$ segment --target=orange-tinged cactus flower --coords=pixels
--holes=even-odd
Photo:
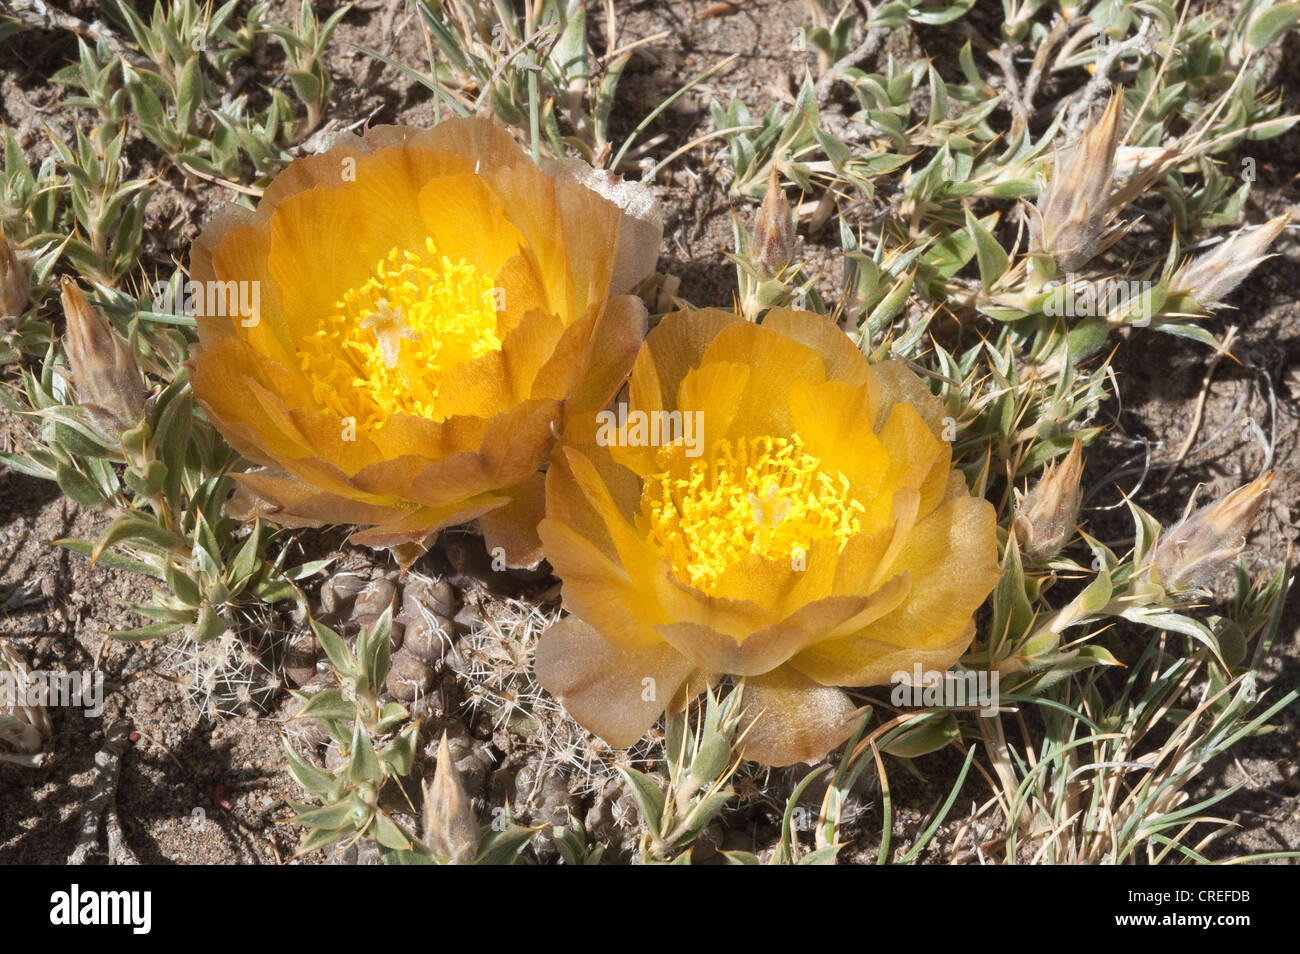
[[[660,715],[724,674],[744,679],[746,711],[756,717],[744,741],[747,757],[772,766],[817,759],[848,737],[857,711],[840,687],[876,685],[915,665],[947,670],[973,639],[973,614],[999,579],[994,507],[971,496],[943,437],[944,407],[912,372],[894,361],[872,365],[825,316],[774,308],[759,326],[717,310],[670,314],[649,334],[634,364],[625,406],[571,418],[547,472],[547,516],[540,531],[571,613],[544,634],[536,654],[537,676],[579,722],[617,748],[635,743]]]
[[[387,126],[339,139],[324,153],[295,161],[271,183],[254,212],[230,207],[215,218],[192,248],[190,276],[202,349],[191,364],[195,395],[234,447],[268,470],[238,476],[260,512],[283,525],[364,524],[354,541],[395,550],[407,562],[444,527],[477,518],[489,545],[511,565],[531,565],[541,558],[535,529],[542,509],[542,468],[566,413],[603,406],[622,383],[644,332],[645,310],[626,290],[646,276],[625,265],[620,287],[612,284],[622,261],[653,262],[644,248],[619,248],[624,211],[587,186],[540,171],[500,126],[486,119],[454,119],[427,130]]]
[[[1060,268],[1068,272],[1081,268],[1101,250],[1104,231],[1112,215],[1109,206],[1120,134],[1119,123],[1122,113],[1122,96],[1117,92],[1098,121],[1077,141],[1058,156],[1049,179],[1041,188],[1039,198],[1031,218],[1031,226],[1037,247],[1052,257]]]

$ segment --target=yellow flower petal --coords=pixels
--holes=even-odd
[[[868,406],[874,408],[878,400],[879,385],[872,367],[865,361],[861,352],[834,322],[827,317],[786,308],[773,308],[763,318],[762,327],[780,334],[808,347],[821,356],[824,362],[826,379],[851,385],[868,387],[870,393]]]
[[[604,406],[623,385],[631,364],[635,359],[645,332],[647,317],[646,309],[639,299],[625,295],[610,299],[598,317],[590,335],[584,338],[585,344],[580,362],[574,370],[578,372],[568,392],[573,395],[568,413],[584,413]]]
[[[872,420],[874,408],[873,389],[866,385],[852,385],[838,381],[814,383],[799,380],[791,385],[789,395],[791,422],[794,430],[802,438],[809,453],[823,461],[825,466],[849,477],[852,496],[868,509],[865,526],[876,526],[889,516],[890,498],[885,477],[892,465],[891,451],[877,435],[862,426],[862,420]],[[910,446],[894,446],[892,452],[907,460],[913,450]],[[827,408],[837,408],[836,414],[827,413]]]
[[[970,645],[974,636],[974,624],[969,625],[943,642],[929,648],[897,645],[863,636],[850,640],[837,641],[817,646],[798,654],[789,661],[788,667],[802,673],[815,682],[841,686],[874,686],[891,684],[897,673],[904,672],[911,676],[914,666],[919,665],[923,672],[944,672],[960,658]]]
[[[517,257],[524,246],[523,234],[508,219],[503,203],[481,178],[472,174],[433,178],[420,189],[417,201],[425,234],[432,239],[440,252],[454,261],[465,259],[483,273],[495,277],[509,261]]]
[[[759,629],[738,640],[705,625],[689,622],[662,624],[655,628],[663,638],[703,670],[741,676],[762,675],[781,665],[808,645],[845,629],[865,625],[892,610],[907,593],[907,580],[899,576],[895,585],[880,588],[870,596],[845,596],[824,598],[805,605],[779,623]]]
[[[920,492],[919,513],[924,515],[932,511],[942,498],[946,490],[951,458],[950,445],[937,439],[913,404],[898,403],[893,406],[878,433],[880,442],[890,462],[890,467],[880,483],[882,490],[891,493],[899,489],[914,489]]]
[[[728,362],[740,363],[765,370],[761,381],[754,377],[737,407],[733,411],[729,433],[733,435],[784,435],[792,432],[788,403],[781,399],[796,382],[819,383],[824,380],[824,362],[818,354],[809,348],[764,327],[743,323],[725,328],[712,340],[699,363]]]
[[[675,313],[663,317],[636,358],[629,384],[632,405],[647,411],[670,408],[676,398],[681,381],[691,369],[702,364],[702,356],[711,341],[726,327],[744,323],[743,319],[734,314],[715,309],[705,309],[700,311]]]
[[[550,626],[541,639],[534,655],[537,678],[546,689],[557,696],[575,719],[617,749],[627,747],[638,741],[663,712],[696,669],[664,642],[638,651],[616,647],[580,619],[571,615]]]
[[[970,641],[956,638],[968,629],[971,614],[981,605],[999,577],[995,537],[996,515],[989,502],[966,497],[948,501],[918,523],[885,571],[892,575],[907,573],[912,583],[908,596],[898,608],[851,635],[814,644],[791,660],[794,667],[819,682],[838,685],[872,685],[889,676],[881,667],[882,649],[891,647],[915,653],[940,649],[944,670],[954,663]]]
[[[847,740],[854,730],[862,712],[838,689],[818,685],[787,666],[745,680],[743,698],[747,718],[743,746],[746,757],[767,765],[781,766],[818,760],[833,748]]]
[[[594,545],[562,523],[548,517],[538,528],[546,556],[553,564],[559,560],[566,568],[563,580],[564,604],[577,616],[597,628],[606,640],[620,648],[637,649],[663,644],[663,640],[654,627],[669,620],[667,615],[623,568],[599,551]]]
[[[531,568],[539,564],[544,554],[537,529],[545,514],[544,475],[535,474],[508,490],[509,503],[481,515],[478,520],[488,554],[500,554],[507,566]]]

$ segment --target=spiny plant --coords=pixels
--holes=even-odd
[[[47,752],[53,733],[53,723],[45,707],[29,697],[29,669],[26,663],[7,642],[0,642],[0,694],[0,763],[39,768],[48,758]]]
[[[470,714],[489,718],[493,726],[539,749],[541,761],[538,781],[551,771],[561,772],[571,795],[582,797],[591,795],[618,777],[618,769],[653,758],[655,738],[626,750],[614,750],[576,723],[538,684],[531,661],[540,635],[558,618],[558,611],[521,599],[494,600],[456,641],[454,652],[448,655],[449,665],[465,682],[466,705]]]
[[[710,690],[696,707],[696,717],[692,722],[686,709],[665,717],[663,769],[667,784],[632,767],[619,767],[636,801],[645,830],[639,846],[642,864],[690,864],[692,843],[719,814],[735,794],[728,784],[739,763],[743,744],[741,693],[735,689],[720,697]]]
[[[1267,701],[1257,687],[1261,668],[1278,633],[1285,598],[1294,577],[1290,566],[1256,584],[1239,564],[1230,614],[1200,622],[1164,620],[1165,634],[1147,644],[1116,686],[1113,674],[1093,672],[1081,680],[1060,683],[1034,702],[1044,720],[1041,741],[1031,738],[1022,719],[1019,745],[1006,738],[1000,726],[991,725],[985,735],[990,760],[1003,786],[997,797],[1003,832],[988,850],[1011,861],[1062,863],[1157,864],[1167,860],[1206,862],[1205,849],[1235,828],[1235,820],[1213,814],[1240,786],[1220,788],[1192,801],[1193,783],[1211,761],[1242,739],[1272,731],[1269,722],[1300,696],[1295,690]]]
[[[478,4],[457,0],[446,3],[420,2],[415,3],[437,55],[431,64],[432,77],[420,79],[440,93],[439,99],[460,115],[479,112],[485,104],[505,122],[529,131],[535,144],[543,140],[554,155],[562,157],[574,148],[590,161],[603,164],[610,154],[609,126],[615,91],[632,52],[617,47],[617,22],[612,5],[607,5],[606,52],[600,56],[592,49],[585,4],[571,0],[553,0],[527,5],[520,15],[508,4]]]
[[[313,620],[312,629],[334,668],[340,685],[311,695],[296,693],[304,702],[295,719],[316,719],[339,747],[340,764],[331,770],[318,767],[284,743],[293,777],[321,804],[296,803],[294,822],[308,828],[299,853],[362,837],[378,842],[386,864],[510,863],[520,856],[536,831],[514,825],[506,808],[503,822],[481,833],[443,736],[434,775],[424,794],[424,836],[416,837],[396,817],[405,798],[410,816],[416,813],[403,784],[416,765],[420,726],[401,704],[380,698],[390,663],[392,612],[387,610],[374,625],[358,636],[354,649],[335,631]]]
[[[301,785],[322,803],[295,805],[297,823],[309,829],[300,851],[322,848],[346,837],[366,836],[388,849],[410,849],[413,841],[380,804],[380,795],[385,783],[408,775],[416,757],[418,723],[410,722],[407,710],[396,702],[382,703],[379,697],[389,666],[392,617],[390,610],[357,639],[355,651],[335,631],[313,621],[312,629],[339,677],[340,685],[303,698],[304,704],[295,719],[317,719],[329,735],[339,744],[343,765],[331,772],[316,767],[285,743],[290,769]]]
[[[86,92],[77,102],[95,107],[111,128],[120,124],[128,101],[140,132],[187,175],[230,176],[237,174],[241,160],[249,160],[259,174],[273,173],[290,160],[286,150],[317,127],[330,92],[329,77],[321,58],[338,24],[351,7],[344,4],[322,23],[305,1],[293,23],[279,24],[265,20],[269,3],[255,3],[242,18],[236,16],[237,3],[232,0],[215,9],[192,0],[156,3],[147,20],[130,4],[116,0],[105,4],[105,12],[128,32],[127,55],[106,50],[101,40],[94,50],[80,40],[80,61],[55,75],[57,79]],[[284,55],[284,76],[306,114],[295,117],[294,101],[271,83],[263,94],[253,91],[236,93],[246,82],[244,63],[267,37],[273,37]],[[269,100],[264,107],[253,108],[254,98]]]
[[[158,669],[181,687],[193,708],[215,722],[224,717],[255,714],[270,708],[286,684],[283,669],[278,663],[287,632],[270,605],[258,602],[239,607],[239,616],[231,630],[213,638],[201,641],[189,639],[170,641]]]
[[[1214,338],[1186,319],[1214,300],[1183,282],[1174,288],[1180,235],[1230,222],[1240,213],[1255,176],[1251,159],[1234,172],[1217,159],[1244,142],[1280,135],[1296,120],[1280,114],[1280,99],[1261,89],[1266,61],[1258,52],[1290,26],[1287,16],[1265,4],[1247,4],[1226,29],[1212,14],[1175,16],[1172,5],[1140,4],[1141,17],[1122,5],[1098,4],[1085,17],[1059,12],[1047,23],[1040,4],[1017,5],[1013,44],[978,52],[970,41],[959,51],[960,81],[944,78],[935,64],[888,61],[880,74],[840,62],[829,88],[804,81],[789,111],[777,104],[757,123],[740,100],[713,105],[713,126],[722,135],[733,194],[759,196],[774,169],[810,197],[874,209],[872,223],[862,236],[841,216],[841,246],[846,258],[844,293],[827,305],[854,330],[870,331],[874,342],[886,331],[886,317],[873,311],[902,278],[917,309],[899,307],[894,314],[938,308],[960,318],[975,310],[1007,324],[1008,338],[1050,368],[1060,364],[1065,347],[1074,362],[1102,350],[1109,331],[1131,324],[1214,342]],[[1117,275],[1081,272],[1104,243],[1112,246],[1135,222],[1118,222],[1119,211],[1154,188],[1168,203],[1176,235],[1163,259],[1147,257]],[[1064,335],[1058,321],[1061,286],[1098,286],[1108,280],[1145,282],[1142,308],[1104,306]],[[1061,255],[1052,238],[1070,225],[1069,203],[1086,198],[1079,190],[1092,189],[1090,236],[1089,255]],[[1034,138],[1028,121],[1045,75],[1084,76],[1091,76],[1051,106],[1052,121]],[[881,5],[861,26],[865,44],[900,18],[899,4]],[[844,107],[844,122],[829,124],[822,118],[844,86],[854,94],[858,108]],[[1122,74],[1127,86],[1101,120],[1097,109]],[[1019,75],[1014,53],[1037,48],[1028,76]],[[855,36],[848,6],[831,33]],[[999,111],[1012,116],[1010,135],[995,130],[992,120]],[[1088,138],[1080,136],[1090,113],[1099,124]],[[876,246],[868,264],[860,249],[866,239]],[[1014,235],[1003,224],[1008,212],[1019,221]],[[1039,194],[1038,209],[1014,202]],[[850,43],[824,41],[837,51]],[[1101,33],[1108,43],[1087,45]],[[954,4],[941,17],[962,13]]]

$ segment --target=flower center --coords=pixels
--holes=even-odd
[[[502,347],[498,325],[497,295],[493,280],[464,259],[454,262],[439,253],[431,237],[421,251],[393,248],[377,265],[368,281],[345,292],[320,327],[301,344],[301,369],[311,378],[315,400],[344,417],[353,417],[361,427],[381,427],[391,414],[401,413],[439,419],[434,410],[442,378],[455,366]]]
[[[715,589],[721,574],[750,554],[786,562],[805,555],[814,541],[835,537],[842,552],[850,537],[859,532],[863,504],[851,496],[848,477],[837,471],[823,469],[819,458],[805,452],[798,434],[788,438],[763,436],[733,441],[724,439],[715,443],[709,456],[646,478],[641,495],[641,515],[649,524],[649,538],[669,558],[676,578],[708,593]]]

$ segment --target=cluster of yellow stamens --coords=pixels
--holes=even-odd
[[[864,505],[851,495],[849,479],[840,472],[822,468],[822,460],[806,452],[797,433],[789,438],[764,436],[732,441],[724,439],[715,443],[710,454],[692,462],[684,469],[674,467],[645,479],[641,498],[641,515],[648,525],[650,539],[668,557],[677,578],[708,593],[715,588],[720,576],[750,553],[772,560],[793,561],[818,539],[837,538],[841,552],[849,539],[859,531]]]
[[[492,279],[464,259],[454,262],[440,253],[430,237],[421,251],[393,248],[377,265],[367,282],[345,292],[335,304],[336,312],[322,319],[321,327],[301,342],[301,368],[312,382],[314,400],[345,418],[354,418],[360,427],[379,426],[392,414],[401,413],[438,419],[435,408],[441,381],[449,369],[502,347],[498,325],[497,293]]]

